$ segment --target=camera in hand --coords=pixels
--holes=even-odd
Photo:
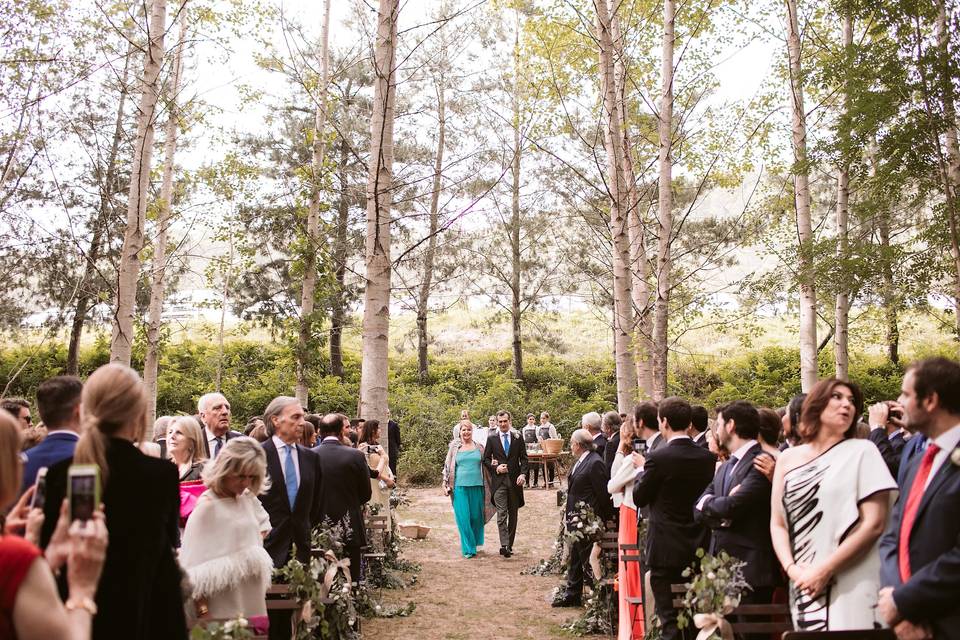
[[[634,452],[645,456],[647,452],[647,443],[645,439],[639,438],[634,438],[632,442],[633,450]]]
[[[37,471],[36,486],[31,502],[31,508],[35,508],[44,509],[45,501],[47,467],[42,467]]]
[[[68,494],[71,520],[87,520],[91,519],[100,501],[100,481],[99,468],[95,465],[70,465],[68,472]]]

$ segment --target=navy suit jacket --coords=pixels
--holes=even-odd
[[[50,467],[63,460],[73,457],[78,438],[77,434],[71,431],[53,431],[38,445],[25,452],[26,461],[23,468],[23,477],[20,495],[35,483],[38,470],[43,467]]]
[[[335,523],[348,519],[352,537],[345,542],[345,547],[351,554],[351,574],[359,577],[360,553],[361,547],[366,546],[366,536],[362,510],[362,506],[372,498],[371,471],[364,455],[358,450],[334,440],[323,440],[314,450],[319,460],[320,468],[323,474],[330,481],[324,482],[320,495],[320,520],[328,518]]]
[[[885,429],[881,428],[875,428],[870,431],[868,437],[877,447],[881,455],[891,474],[896,477],[899,475],[899,469],[903,450],[906,442],[901,431],[892,437],[888,436]]]
[[[768,587],[781,585],[780,568],[772,547],[770,532],[771,506],[771,482],[752,465],[757,456],[764,455],[762,447],[758,444],[750,448],[734,469],[725,491],[722,485],[726,470],[731,464],[730,459],[721,466],[697,503],[709,496],[702,510],[694,510],[694,520],[705,524],[713,530],[709,550],[714,556],[721,550],[745,562],[744,575],[751,587]],[[732,488],[739,486],[738,490],[731,496]]]
[[[899,538],[904,505],[919,468],[922,456],[914,456],[905,472],[905,482],[890,519],[889,526],[880,541],[881,569],[881,585],[894,587],[893,596],[900,614],[905,618],[917,623],[926,622],[932,625],[936,639],[960,640],[960,608],[956,605],[960,599],[960,467],[948,457],[932,478],[924,491],[910,535],[909,546],[911,577],[905,584],[901,581],[899,571]],[[951,453],[960,455],[960,446]]]
[[[271,483],[269,490],[258,497],[270,519],[271,529],[264,541],[264,546],[277,568],[284,566],[290,558],[292,547],[296,545],[297,559],[305,563],[309,561],[311,546],[311,530],[320,520],[321,469],[317,455],[308,449],[296,444],[299,463],[300,481],[294,505],[291,510],[278,450],[271,437],[262,444],[267,460],[267,470]]]
[[[897,484],[902,490],[906,477],[906,473],[911,463],[915,457],[922,457],[922,451],[925,450],[925,445],[927,438],[923,434],[917,433],[907,440],[902,452],[897,477]]]

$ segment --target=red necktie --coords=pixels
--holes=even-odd
[[[935,457],[940,448],[932,441],[928,446],[915,477],[906,501],[902,516],[899,540],[898,556],[900,577],[903,582],[908,581],[911,576],[909,553],[909,541],[911,532],[931,469]]]

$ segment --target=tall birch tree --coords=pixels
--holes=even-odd
[[[164,37],[166,26],[166,0],[154,0],[151,6],[150,17],[147,26],[147,44],[144,54],[144,67],[141,83],[141,95],[138,107],[137,127],[128,193],[126,224],[118,273],[110,359],[125,364],[130,364],[134,336],[135,302],[136,288],[140,270],[140,254],[145,242],[145,217],[152,159],[156,105],[159,97],[159,74],[164,52]]]
[[[836,229],[837,237],[837,256],[839,264],[843,265],[847,260],[849,252],[848,222],[849,218],[850,183],[850,137],[849,121],[850,89],[849,74],[852,73],[853,21],[849,11],[845,10],[842,19],[842,58],[844,62],[843,83],[841,100],[843,113],[840,119],[839,131],[840,143],[840,159],[837,171]],[[848,279],[841,277],[835,301],[835,327],[834,344],[835,374],[837,378],[844,380],[848,378],[849,362],[849,321],[848,316],[850,307]]]
[[[374,95],[371,119],[371,134],[367,191],[367,225],[365,246],[366,279],[362,334],[362,355],[359,414],[366,419],[378,419],[385,425],[388,406],[388,367],[391,273],[391,215],[393,194],[394,120],[396,93],[396,54],[399,7],[398,0],[379,0],[377,26],[373,64],[374,78]],[[386,447],[387,429],[381,429],[381,442]]]
[[[321,243],[320,220],[320,200],[326,147],[325,136],[327,113],[327,92],[329,81],[329,38],[330,0],[324,0],[320,44],[320,82],[316,97],[317,105],[315,110],[311,164],[311,173],[310,201],[307,220],[299,330],[297,344],[296,382],[295,395],[304,407],[308,406],[309,387],[308,383],[309,363],[314,360],[311,350],[313,328],[316,323],[315,312],[317,277],[317,256]]]

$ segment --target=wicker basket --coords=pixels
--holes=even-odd
[[[400,535],[407,538],[414,539],[418,538],[419,534],[419,527],[417,524],[409,523],[399,524],[398,528]]]
[[[563,439],[547,439],[541,442],[542,453],[547,454],[560,454],[563,444]]]

